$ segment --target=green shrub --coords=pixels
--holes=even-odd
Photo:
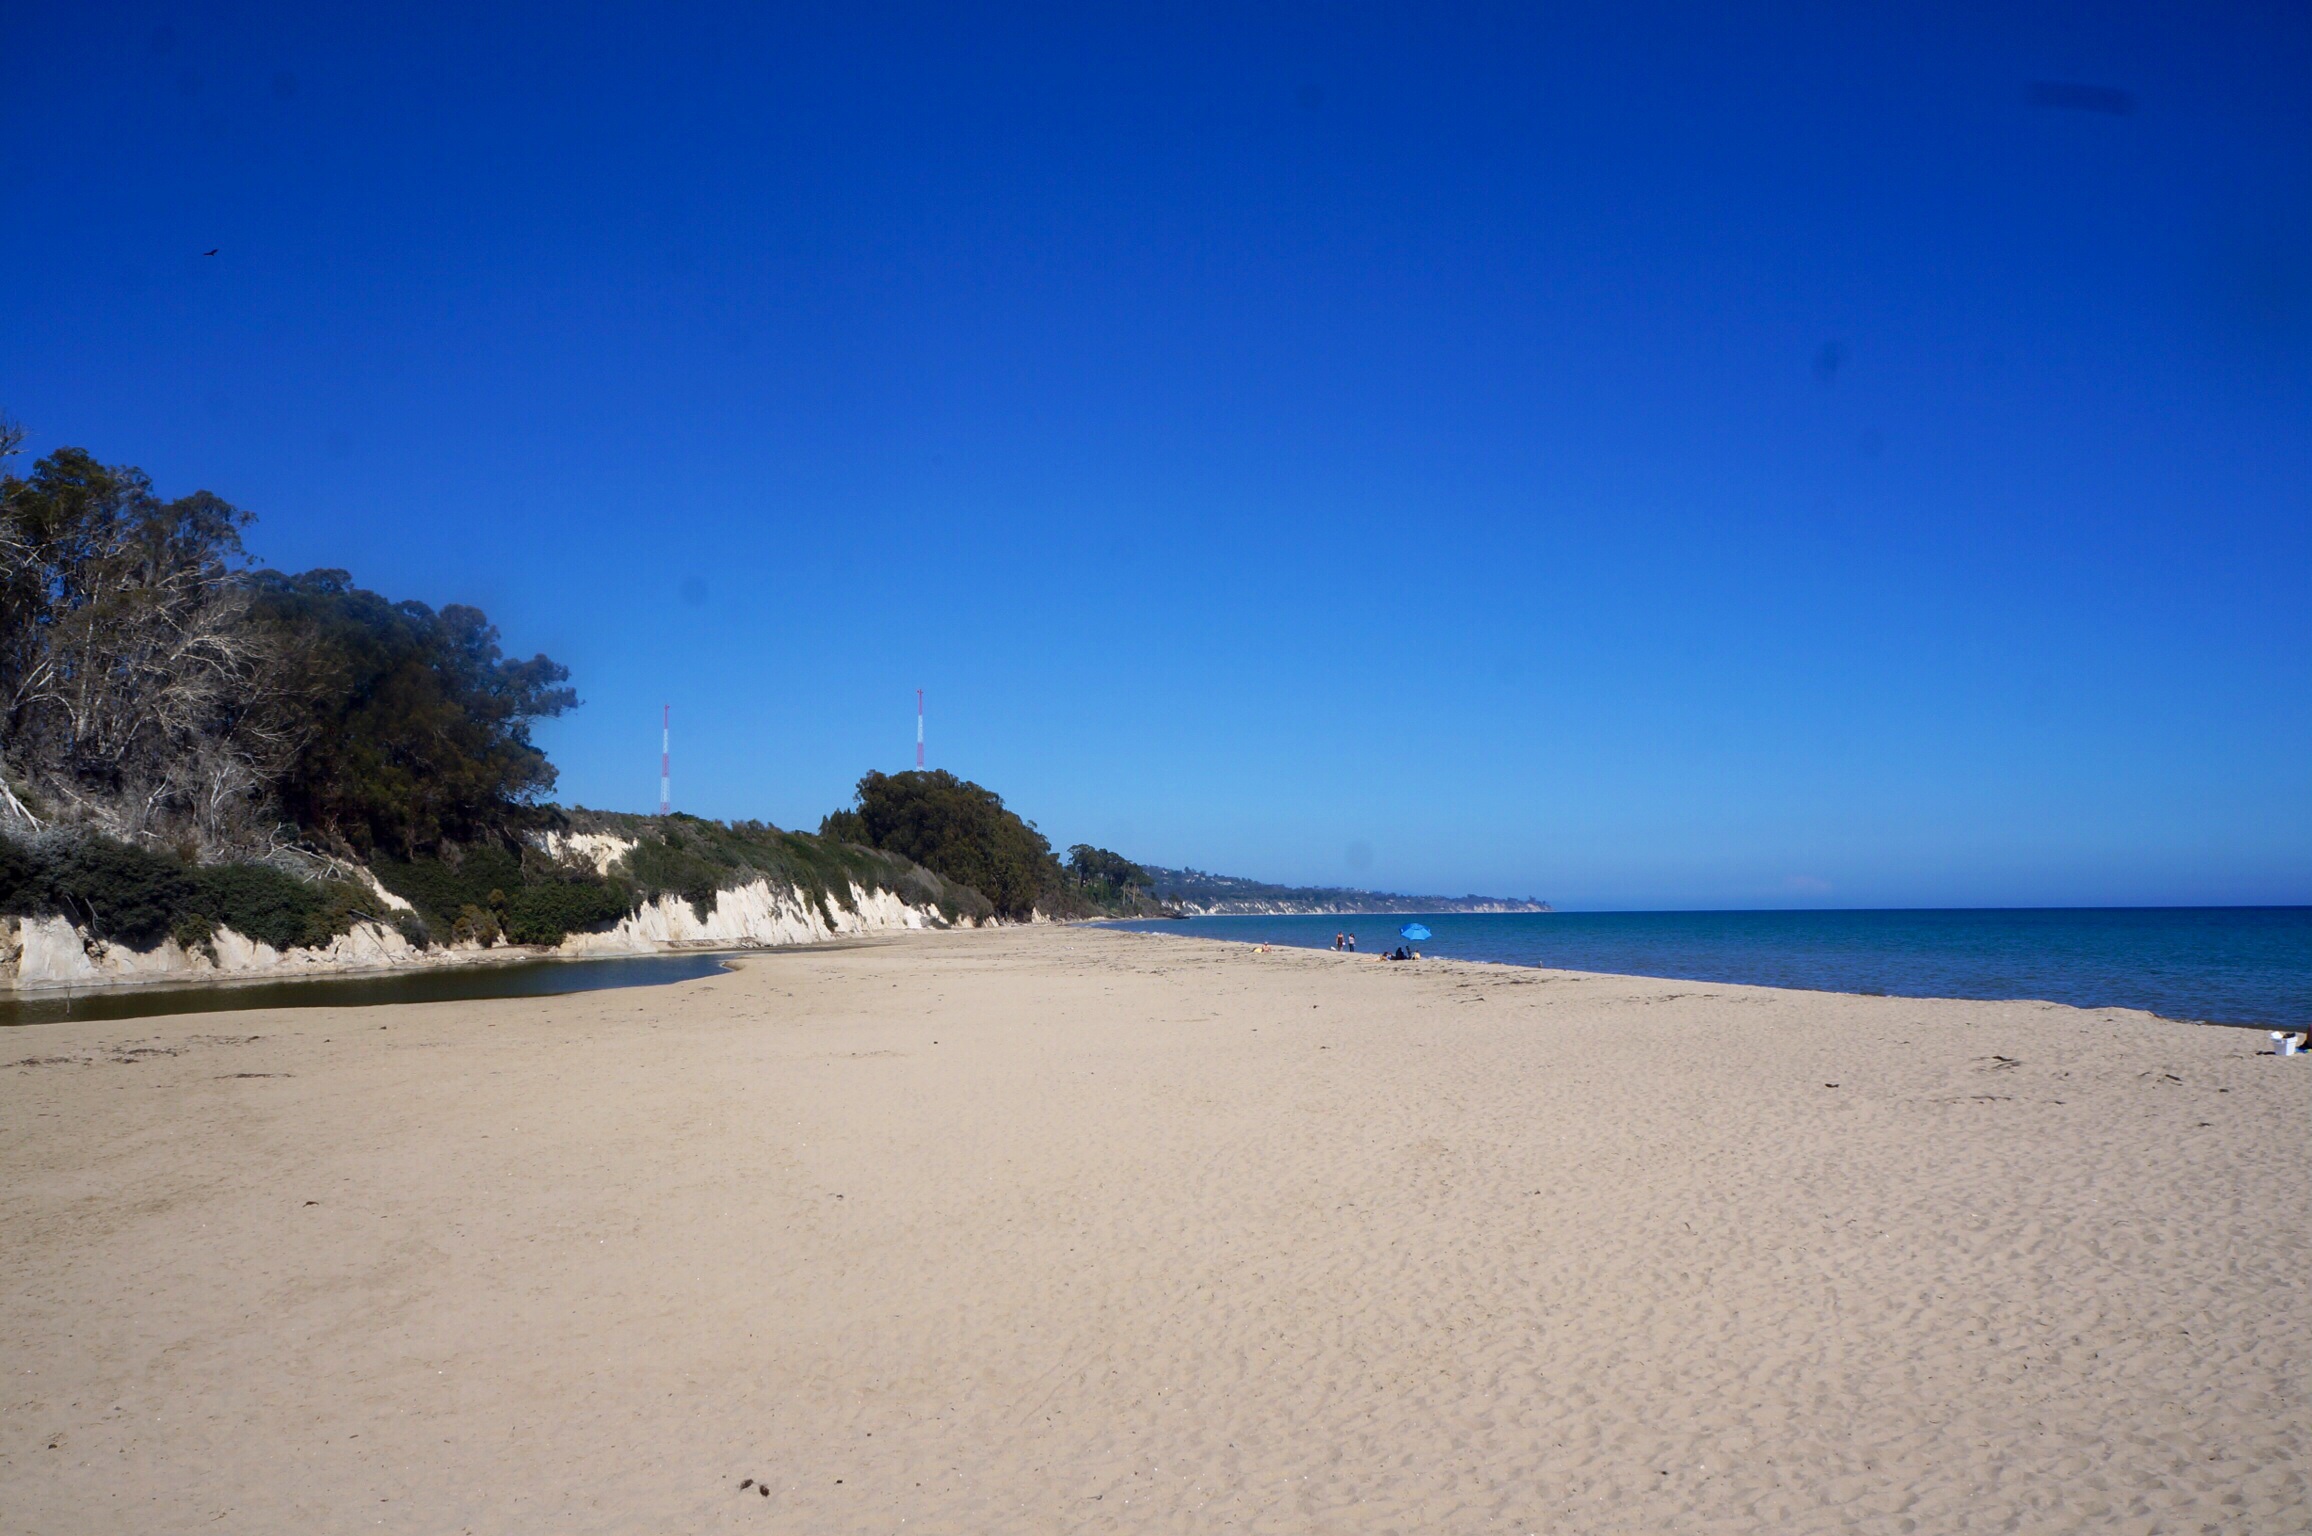
[[[614,924],[632,908],[626,886],[593,874],[572,872],[533,852],[518,853],[497,843],[445,849],[442,857],[403,861],[380,858],[372,868],[383,885],[415,906],[421,932],[451,933],[453,942],[487,933],[521,944],[556,945],[571,933]]]
[[[45,840],[33,851],[39,863],[36,902],[85,924],[94,936],[139,950],[152,949],[168,937],[177,919],[190,911],[197,887],[193,871],[177,859],[98,836]]]
[[[857,782],[855,807],[836,811],[821,821],[821,837],[895,853],[983,894],[998,913],[1010,918],[1026,918],[1040,905],[1049,910],[1072,896],[1048,842],[1032,824],[1024,821],[992,791],[941,770],[916,770],[890,775],[870,771]]]
[[[602,879],[547,879],[517,888],[505,901],[503,923],[506,936],[516,944],[554,945],[570,934],[614,925],[630,911],[626,891]]]
[[[365,886],[339,880],[309,881],[264,865],[193,866],[175,857],[97,838],[48,836],[27,844],[0,838],[0,913],[67,916],[100,937],[145,950],[172,936],[190,952],[210,945],[225,927],[278,950],[325,945],[360,921],[388,922],[419,948],[441,939],[554,946],[572,933],[606,928],[632,912],[636,901],[679,894],[704,921],[712,915],[720,892],[761,880],[795,890],[830,923],[854,902],[853,889],[891,892],[952,922],[985,920],[994,910],[983,895],[891,853],[748,822],[727,825],[687,817],[635,818],[581,812],[579,830],[612,831],[638,844],[612,878],[570,869],[537,852],[491,843],[445,850],[442,858],[376,861],[373,871],[386,890],[411,903],[414,911],[388,911]]]
[[[323,891],[272,867],[245,864],[213,866],[195,872],[197,889],[190,903],[193,911],[216,927],[228,928],[277,950],[325,945],[336,932],[343,931],[336,906]]]
[[[0,837],[0,914],[17,915],[36,915],[47,910],[39,904],[39,866],[31,851],[4,837]]]
[[[757,872],[743,860],[716,860],[694,845],[695,838],[677,842],[673,836],[663,835],[656,839],[643,837],[625,860],[639,889],[652,895],[676,894],[686,899],[701,922],[709,921],[715,908],[717,894],[727,880],[734,886],[749,883]]]
[[[948,923],[985,920],[995,909],[980,891],[948,879],[901,856],[828,833],[817,836],[779,829],[757,821],[719,823],[679,814],[658,818],[579,810],[566,813],[572,830],[616,835],[636,842],[620,867],[637,902],[677,894],[689,902],[702,921],[712,916],[718,892],[760,881],[795,889],[832,924],[837,910],[853,907],[852,889],[892,892],[914,906],[933,908]]]
[[[501,935],[500,926],[494,914],[481,906],[466,904],[450,927],[452,943],[472,942],[487,947],[496,943]]]
[[[218,926],[214,920],[197,913],[188,913],[175,920],[170,935],[187,954],[198,952],[206,953],[213,961],[216,957],[214,941]]]
[[[0,838],[0,911],[24,915],[61,915],[86,927],[95,937],[146,951],[173,937],[188,951],[213,947],[214,934],[226,927],[278,949],[324,945],[358,921],[382,916],[368,891],[342,881],[308,882],[269,866],[246,864],[194,866],[176,857],[92,835],[49,834],[26,846]]]
[[[471,847],[447,849],[442,857],[405,861],[380,857],[371,866],[381,884],[416,907],[432,928],[448,929],[466,906],[487,907],[490,892],[522,884],[521,860],[508,849],[490,843]]]
[[[271,637],[280,660],[272,681],[305,744],[273,787],[290,817],[326,842],[366,853],[385,849],[404,857],[505,836],[534,823],[533,800],[554,785],[556,771],[530,737],[531,725],[578,706],[565,668],[540,654],[527,661],[503,656],[498,632],[478,609],[454,604],[438,610],[357,588],[343,570],[316,570],[293,576],[267,570],[244,577],[251,627]]]

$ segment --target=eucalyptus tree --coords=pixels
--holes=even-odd
[[[250,625],[242,533],[251,516],[205,490],[163,501],[138,469],[105,465],[81,448],[62,448],[36,462],[29,476],[0,476],[0,758],[14,777],[63,819],[128,839],[166,839],[204,850],[247,844],[263,823],[269,785],[300,745],[270,683],[278,656],[267,634]]]

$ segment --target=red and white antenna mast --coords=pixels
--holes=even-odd
[[[662,723],[662,753],[660,802],[659,813],[662,817],[670,813],[670,730],[671,704],[663,706]]]
[[[916,753],[916,767],[920,772],[925,765],[924,724],[924,690],[920,689],[915,690],[918,696],[918,711]]]

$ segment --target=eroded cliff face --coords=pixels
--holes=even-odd
[[[0,987],[16,991],[263,976],[285,979],[474,963],[522,957],[640,954],[696,948],[741,948],[818,943],[838,938],[949,926],[935,909],[911,906],[890,893],[850,887],[851,908],[832,901],[824,911],[799,890],[758,881],[718,893],[712,911],[703,918],[679,895],[656,898],[606,932],[572,935],[556,948],[454,946],[419,948],[394,929],[364,922],[324,946],[283,951],[220,928],[210,944],[189,952],[172,939],[144,952],[98,939],[64,917],[0,918]]]
[[[673,895],[657,897],[606,933],[571,935],[560,948],[567,954],[634,953],[694,947],[741,947],[806,944],[878,932],[921,930],[949,926],[935,909],[910,906],[891,893],[850,886],[851,907],[832,901],[824,912],[799,889],[759,881],[718,892],[712,912],[702,917],[685,898]]]
[[[219,929],[210,944],[188,951],[171,938],[144,952],[96,938],[64,917],[0,918],[0,983],[18,990],[263,975],[298,976],[349,973],[417,963],[455,963],[478,952],[420,951],[396,930],[365,922],[324,946],[281,951],[228,929]]]
[[[619,860],[638,846],[635,840],[605,833],[561,832],[548,830],[537,835],[536,843],[549,857],[566,864],[588,868],[597,875],[608,876]]]

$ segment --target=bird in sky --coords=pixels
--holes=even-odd
[[[218,248],[213,248],[203,253],[205,256],[212,257],[220,253]]]

